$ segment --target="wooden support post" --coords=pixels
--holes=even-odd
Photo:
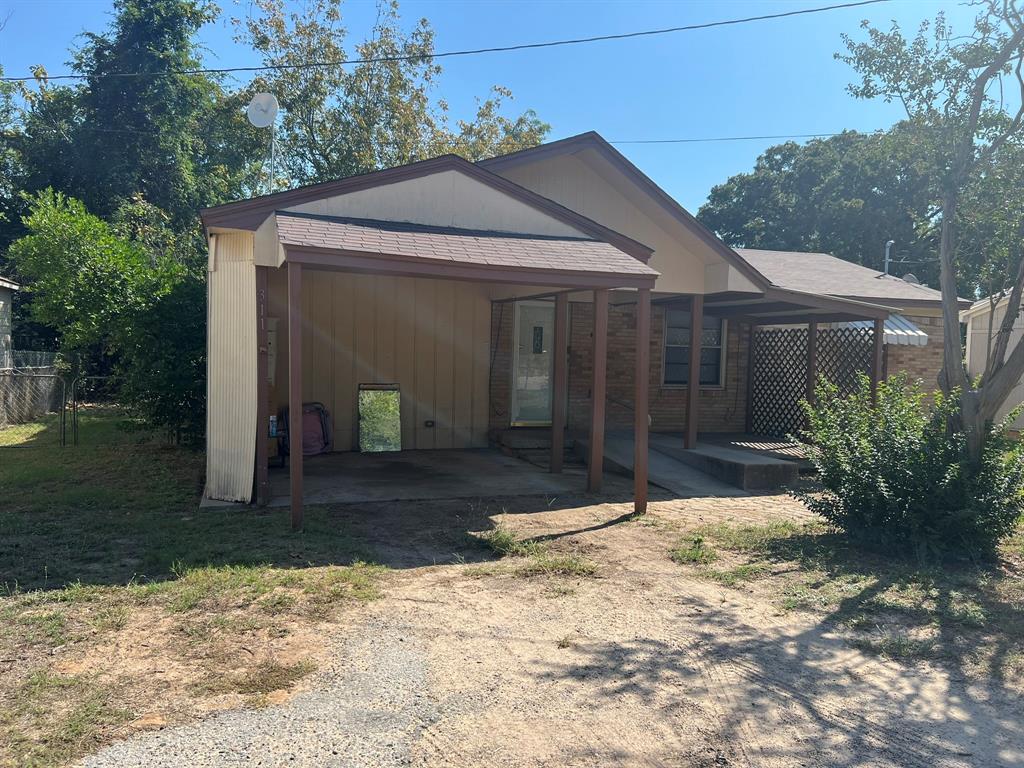
[[[257,388],[255,474],[255,498],[257,505],[265,506],[269,499],[269,484],[268,473],[269,451],[268,441],[269,436],[268,351],[267,326],[268,300],[267,284],[268,278],[268,266],[256,266],[256,318],[257,340]]]
[[[874,329],[872,343],[873,347],[872,352],[871,379],[871,391],[873,399],[877,397],[878,386],[881,381],[882,377],[884,361],[884,320],[877,318],[874,322]]]
[[[649,414],[648,402],[649,396],[651,305],[650,288],[640,288],[638,292],[636,324],[635,412],[634,435],[634,513],[639,515],[646,513],[648,496],[648,448]]]
[[[550,468],[551,473],[561,473],[563,466],[564,445],[566,422],[567,388],[568,294],[560,293],[555,296],[555,315],[553,349],[553,369],[551,447]]]
[[[806,391],[806,399],[808,403],[813,403],[815,398],[815,390],[817,385],[818,369],[818,325],[817,321],[813,320],[808,323],[808,338],[807,347],[808,357]]]
[[[288,428],[289,450],[289,472],[291,499],[291,522],[293,530],[301,530],[303,523],[303,433],[302,346],[302,265],[290,261],[287,265],[288,291],[288,362],[289,384],[289,419]]]
[[[704,298],[702,294],[691,295],[690,328],[690,350],[686,405],[686,426],[684,447],[688,449],[695,449],[697,442],[700,381],[701,344],[703,325],[703,312]]]
[[[607,343],[609,289],[594,289],[593,294],[593,346],[589,458],[587,491],[596,492],[601,491],[604,455]]]
[[[748,357],[747,362],[745,430],[747,434],[753,434],[753,416],[756,366],[756,340],[759,326],[752,322],[749,327],[747,350]]]

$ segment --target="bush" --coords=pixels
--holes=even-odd
[[[835,386],[823,381],[816,390],[816,404],[803,404],[809,420],[804,447],[824,489],[822,493],[800,492],[794,494],[810,508],[858,540],[884,549],[936,553],[964,547],[970,552],[989,551],[1015,528],[1024,510],[1024,448],[1009,438],[1003,425],[995,426],[987,438],[980,463],[967,461],[964,435],[947,427],[957,408],[957,398],[936,394],[930,408],[919,386],[901,375],[879,385],[877,402],[873,402],[869,380],[862,375],[856,393],[843,398]]]

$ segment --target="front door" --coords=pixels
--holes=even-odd
[[[514,322],[512,411],[511,426],[550,426],[552,417],[552,396],[554,321],[554,301],[524,301],[515,303]]]

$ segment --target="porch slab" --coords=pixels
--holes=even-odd
[[[383,501],[542,495],[580,494],[585,486],[584,472],[578,467],[567,467],[562,474],[554,474],[494,449],[467,450],[413,450],[390,453],[367,453],[349,452],[307,457],[304,462],[304,503],[309,504],[358,503]],[[282,507],[290,505],[288,468],[275,468],[270,471],[270,507]],[[632,486],[627,480],[610,478],[606,492],[630,494]]]
[[[730,485],[748,491],[763,491],[776,490],[796,484],[799,474],[799,465],[795,460],[783,459],[768,453],[705,440],[701,437],[693,449],[684,449],[682,434],[659,433],[650,435],[650,446],[653,453],[661,453]]]

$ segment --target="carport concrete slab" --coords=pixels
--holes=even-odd
[[[576,493],[583,492],[585,485],[585,474],[580,468],[568,468],[561,474],[556,475],[494,449],[469,450],[414,450],[391,453],[338,453],[306,458],[304,474],[304,503],[309,504],[356,503],[378,501],[442,499]],[[271,494],[270,506],[287,506],[289,502],[288,469],[274,469],[270,471]],[[622,478],[605,477],[605,492],[630,492],[631,484]]]

